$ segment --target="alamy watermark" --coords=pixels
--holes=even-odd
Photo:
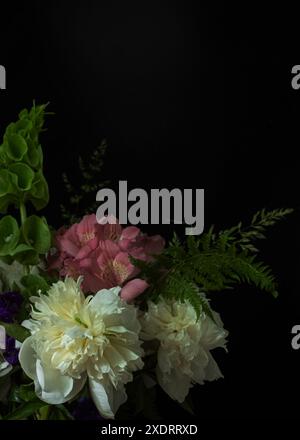
[[[185,235],[198,235],[202,233],[204,229],[204,189],[185,189],[181,190],[177,188],[170,190],[165,188],[161,189],[150,189],[150,197],[144,189],[138,188],[133,189],[128,192],[128,188],[127,181],[119,181],[119,198],[112,189],[104,188],[97,192],[96,199],[99,202],[103,202],[97,210],[96,216],[99,223],[114,223],[117,217],[121,225],[129,223],[133,225],[142,224],[184,224],[188,226],[185,230]]]
[[[0,65],[0,89],[5,90],[6,88],[6,70],[4,66],[2,65]]]
[[[300,325],[294,325],[292,328],[291,332],[293,336],[291,341],[291,345],[294,350],[296,350],[300,349]]]

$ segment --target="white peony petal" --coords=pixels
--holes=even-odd
[[[206,380],[211,381],[224,377],[221,372],[215,360],[211,354],[209,352],[208,355],[209,361],[205,371],[206,375]]]
[[[12,366],[10,365],[6,362],[2,364],[0,362],[0,377],[2,377],[6,375],[12,370]]]
[[[81,391],[85,384],[87,379],[87,376],[85,372],[81,377],[80,379],[73,379],[73,387],[70,393],[68,394],[67,399],[68,401],[72,399]]]
[[[20,349],[22,345],[22,343],[20,341],[16,340],[15,341],[15,347],[16,349]]]
[[[39,398],[47,403],[52,404],[60,404],[66,402],[72,398],[81,390],[85,382],[86,378],[84,375],[81,379],[75,380],[69,376],[63,375],[59,371],[49,367],[42,364],[40,360],[36,360],[36,373],[37,379],[35,382],[36,388],[36,392]]]
[[[92,398],[100,414],[104,417],[113,419],[117,411],[122,404],[126,402],[127,398],[126,392],[123,384],[121,384],[117,390],[115,389],[109,381],[102,382],[90,379],[89,380],[89,386]]]
[[[4,327],[0,325],[0,350],[5,350],[6,344],[6,332]]]
[[[118,295],[121,289],[120,287],[116,287],[109,289],[103,289],[96,293],[90,302],[90,307],[94,308],[99,308],[105,315],[109,315],[116,312],[118,306],[122,305],[122,301],[120,299]]]
[[[4,358],[1,352],[0,353],[0,377],[2,377],[9,373],[12,369],[12,367]]]
[[[156,371],[158,382],[161,387],[172,399],[177,401],[183,403],[189,392],[191,382],[190,377],[186,376],[175,370],[173,370],[171,374],[167,374],[162,373],[158,367]]]
[[[25,320],[22,322],[22,326],[28,329],[32,333],[34,333],[38,328],[37,324],[32,320],[30,318],[29,320]]]
[[[36,379],[36,355],[32,345],[33,338],[32,337],[28,337],[23,343],[20,350],[19,355],[19,361],[23,370],[28,377],[34,380]]]
[[[153,388],[156,384],[156,381],[151,378],[152,377],[145,373],[143,374],[142,375],[142,379],[144,384],[147,389]]]

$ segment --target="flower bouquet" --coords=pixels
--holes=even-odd
[[[227,333],[219,315],[210,307],[210,295],[214,292],[222,292],[236,284],[249,283],[273,295],[277,296],[277,286],[269,267],[257,260],[256,240],[264,238],[264,230],[288,214],[291,210],[260,211],[254,215],[249,225],[245,227],[241,224],[217,233],[213,227],[198,237],[191,235],[181,242],[176,235],[167,245],[161,236],[147,236],[135,225],[123,227],[115,218],[108,216],[98,221],[95,213],[82,213],[82,218],[65,225],[56,231],[50,228],[45,217],[36,214],[47,205],[49,198],[48,187],[43,171],[43,153],[39,139],[46,113],[46,105],[34,105],[30,111],[24,109],[19,115],[19,119],[7,127],[0,148],[0,412],[2,419],[38,419],[117,418],[128,407],[132,417],[149,416],[147,400],[155,400],[155,393],[158,387],[179,404],[192,410],[188,400],[191,387],[221,378],[222,374],[213,356],[213,349],[220,347],[226,350]],[[87,181],[90,175],[85,173]]]

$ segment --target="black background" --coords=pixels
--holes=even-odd
[[[230,418],[297,417],[297,409],[293,399],[298,396],[300,377],[300,353],[291,349],[291,327],[300,323],[299,254],[298,133],[300,110],[300,92],[291,88],[291,66],[299,64],[300,53],[294,40],[282,41],[283,28],[268,16],[239,10],[236,18],[219,6],[209,11],[191,2],[86,2],[30,1],[1,4],[0,62],[7,70],[7,90],[0,91],[0,129],[2,134],[8,122],[15,120],[20,109],[30,106],[34,98],[38,103],[50,101],[49,110],[56,112],[47,121],[48,130],[43,136],[46,176],[49,182],[51,201],[44,213],[55,227],[60,226],[59,204],[65,201],[61,176],[64,170],[74,179],[78,178],[77,158],[80,153],[88,158],[91,151],[106,137],[109,146],[103,175],[98,180],[110,179],[114,188],[122,178],[128,181],[129,188],[205,188],[205,214],[206,230],[212,222],[220,229],[248,219],[260,208],[295,207],[296,213],[269,233],[269,240],[261,244],[263,259],[273,267],[280,286],[280,296],[276,300],[254,289],[242,287],[232,292],[220,293],[213,298],[214,308],[219,311],[229,332],[228,354],[215,353],[226,379],[193,388],[198,417]],[[169,236],[173,227],[149,227],[144,231]],[[175,406],[163,400],[162,410],[165,415],[176,413]]]

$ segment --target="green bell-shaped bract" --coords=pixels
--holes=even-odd
[[[43,127],[46,105],[34,106],[29,111],[26,109],[21,111],[17,121],[8,125],[3,137],[3,142],[0,146],[0,213],[5,214],[10,206],[24,210],[29,201],[37,211],[48,205],[49,197],[48,185],[43,174],[43,154],[39,139],[39,135]],[[26,218],[26,209],[22,216],[22,224],[20,229],[17,221],[11,216],[5,216],[0,221],[0,257],[8,262],[16,260],[24,264],[37,264],[40,255],[44,254],[49,250],[51,242],[51,236],[48,225],[45,220],[35,215]]]

